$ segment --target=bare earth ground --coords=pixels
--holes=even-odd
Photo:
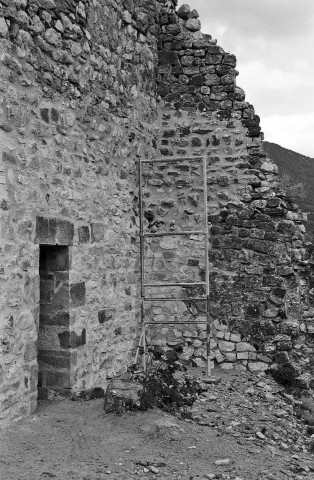
[[[244,480],[275,479],[314,479],[314,456],[307,450],[311,440],[305,432],[305,427],[295,416],[292,405],[293,399],[285,396],[270,377],[258,377],[247,374],[219,372],[215,370],[214,377],[222,377],[220,384],[209,384],[208,389],[199,399],[193,408],[191,420],[182,420],[156,409],[144,413],[132,412],[120,415],[106,415],[103,409],[103,400],[92,400],[84,402],[74,402],[67,400],[41,403],[34,415],[0,432],[0,480],[46,480],[52,478],[59,480],[156,479],[211,479],[218,478]]]

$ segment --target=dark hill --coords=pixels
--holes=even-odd
[[[295,199],[301,210],[308,213],[308,223],[306,227],[308,232],[310,241],[314,242],[314,158],[308,157],[288,149],[284,148],[279,145],[265,141],[264,146],[268,157],[276,163],[279,169],[281,176],[289,177],[292,184],[303,184],[303,195],[297,196]]]

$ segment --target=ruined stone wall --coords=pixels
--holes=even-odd
[[[144,312],[145,321],[151,320],[152,324],[147,329],[147,339],[149,344],[164,348],[176,348],[183,347],[181,358],[203,366],[206,358],[206,276],[206,236],[205,231],[207,219],[204,186],[204,169],[202,157],[185,156],[173,162],[159,161],[144,164],[143,170],[144,226],[144,284],[155,285],[144,288],[145,299],[166,299],[157,301],[146,300]],[[160,237],[161,231],[167,235]]]
[[[156,114],[155,68],[157,55],[156,33],[159,10],[163,3],[138,1],[4,0],[0,2],[0,52],[1,68],[0,91],[0,204],[1,208],[0,279],[1,284],[0,343],[0,423],[5,423],[33,411],[37,400],[37,375],[40,370],[40,385],[46,393],[79,391],[96,386],[106,386],[107,377],[125,369],[132,357],[139,322],[138,295],[138,229],[136,160],[149,154],[151,139],[149,124]],[[41,283],[39,245],[47,246],[50,256],[55,244],[69,248],[69,281],[60,267],[43,266]]]
[[[155,133],[156,157],[177,157],[206,156],[207,167],[210,279],[210,314],[212,326],[211,354],[212,362],[226,369],[249,369],[253,371],[265,370],[271,367],[287,373],[288,378],[298,377],[303,368],[312,371],[312,352],[313,312],[310,278],[311,262],[304,237],[306,217],[280,188],[277,182],[277,166],[267,159],[263,149],[259,118],[245,98],[243,90],[236,85],[236,57],[226,52],[211,37],[200,32],[201,25],[196,11],[185,5],[179,9],[175,18],[170,15],[161,17],[162,29],[159,41],[158,91],[163,100],[164,109],[160,114],[161,128],[157,127]],[[171,345],[183,346],[183,358],[191,357],[196,363],[205,365],[204,346],[199,342],[200,334],[196,329],[175,327],[173,340],[173,326],[155,336],[155,343],[166,345],[168,337]],[[159,204],[162,214],[154,218],[155,224],[162,223],[167,216],[172,217],[174,207],[180,200],[174,187],[167,208]],[[197,322],[203,316],[198,304],[183,302],[180,309],[187,308],[192,318]],[[168,189],[169,177],[166,172],[158,175],[160,200]],[[156,259],[167,254],[167,247],[160,242],[159,248],[154,247],[151,256]],[[197,210],[186,194],[185,201],[192,214]],[[162,313],[159,308],[150,312],[151,318],[158,318]],[[172,317],[164,309],[164,316]]]
[[[27,414],[36,407],[38,378],[43,394],[76,392],[98,386],[106,387],[107,378],[125,369],[131,362],[139,334],[139,235],[137,163],[138,159],[181,157],[178,166],[155,169],[148,164],[147,188],[153,202],[145,198],[146,231],[158,232],[175,220],[181,229],[201,226],[202,188],[198,183],[203,174],[189,166],[188,157],[205,157],[207,163],[210,281],[210,313],[213,326],[212,361],[226,368],[264,370],[274,360],[297,376],[300,368],[291,367],[292,360],[311,370],[311,335],[314,331],[312,297],[308,277],[310,264],[304,240],[303,215],[276,185],[276,166],[267,160],[263,151],[258,117],[236,83],[235,56],[224,52],[210,36],[201,34],[198,13],[185,6],[175,13],[176,0],[81,0],[0,0],[0,209],[0,283],[0,425]],[[175,241],[151,239],[147,244],[148,270],[151,280],[204,280],[203,236],[188,236]],[[171,306],[148,306],[146,319],[194,320],[193,328],[152,328],[150,342],[168,347],[182,346],[184,359],[204,365],[204,311],[201,305],[186,299]],[[188,297],[202,292],[185,291]]]

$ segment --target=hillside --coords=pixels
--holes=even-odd
[[[288,174],[293,182],[297,183],[301,182],[304,186],[305,193],[304,198],[297,198],[296,201],[302,210],[308,213],[308,221],[307,228],[309,239],[310,241],[314,241],[314,191],[312,187],[314,184],[314,159],[303,155],[288,149],[284,148],[279,145],[265,141],[264,146],[268,156],[270,158],[278,165],[281,174]]]

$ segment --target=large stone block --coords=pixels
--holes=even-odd
[[[36,217],[36,232],[35,243],[46,245],[73,245],[74,227],[72,223],[68,221],[64,220],[59,220],[54,218]]]
[[[26,344],[25,348],[24,357],[24,362],[28,363],[36,359],[37,357],[37,342],[32,342],[27,344]]]
[[[0,37],[3,38],[7,36],[9,29],[8,31],[8,26],[4,18],[0,18]]]
[[[47,312],[43,312],[41,308],[40,317],[40,324],[44,326],[45,325],[53,325],[68,326],[70,321],[70,317],[69,312],[63,312],[55,311],[57,312],[52,312],[48,305]]]
[[[248,364],[248,368],[251,372],[255,372],[266,371],[269,367],[267,363],[259,362],[249,362]]]
[[[44,244],[50,244],[50,243],[54,244],[55,242],[55,231],[51,232],[49,229],[49,219],[47,218],[41,217],[37,217],[36,220],[36,234],[35,243]]]
[[[197,75],[195,75],[190,78],[189,83],[191,85],[199,86],[203,86],[204,84],[204,76],[201,74]]]
[[[122,413],[131,408],[139,407],[140,403],[140,394],[143,389],[143,385],[137,382],[132,381],[121,377],[111,381],[107,389],[105,396],[104,408],[106,413],[112,412],[117,413]]]
[[[56,220],[56,243],[59,245],[72,245],[73,243],[74,231],[74,226],[71,222],[64,220]]]
[[[254,346],[246,342],[240,342],[236,344],[236,348],[237,352],[256,352],[256,350]]]
[[[85,305],[86,299],[86,287],[84,282],[80,282],[82,283],[72,284],[70,287],[70,306],[72,307],[76,307]]]
[[[218,343],[220,351],[225,352],[232,352],[235,348],[235,344],[233,342],[223,341],[219,341],[219,343]]]
[[[248,360],[249,356],[249,353],[247,352],[241,352],[237,353],[237,359],[240,360]]]
[[[38,359],[41,372],[43,369],[43,364],[58,369],[65,369],[63,368],[69,369],[71,364],[71,355],[70,351],[48,350],[39,350],[38,355]]]
[[[184,4],[178,9],[177,14],[181,19],[188,20],[190,12],[191,12],[191,7],[189,5],[185,4]]]
[[[57,387],[70,388],[71,386],[71,377],[70,372],[58,372],[46,370],[41,375],[41,386],[44,387]]]
[[[84,328],[80,336],[73,331],[69,332],[68,330],[58,334],[58,335],[60,342],[60,347],[64,349],[75,348],[86,345],[86,331]]]
[[[234,368],[234,367],[233,363],[225,362],[224,362],[220,364],[220,368],[224,370],[233,370]]]
[[[186,28],[191,31],[194,32],[199,31],[201,28],[201,21],[197,18],[189,18],[186,23]]]
[[[180,64],[179,58],[177,53],[171,50],[167,51],[164,51],[160,53],[159,60],[161,65],[168,64],[172,65],[176,65]]]
[[[113,319],[114,319],[115,311],[115,309],[109,308],[107,309],[105,309],[98,312],[98,320],[100,324],[102,324]]]
[[[90,234],[89,227],[87,226],[82,226],[78,228],[78,240],[80,244],[84,244],[89,243],[90,239]]]
[[[20,330],[31,330],[35,329],[35,320],[33,315],[31,311],[27,310],[26,310],[22,312],[21,312],[17,320],[17,324]]]
[[[92,223],[91,226],[91,237],[92,243],[100,242],[103,241],[104,237],[104,225],[101,223]]]
[[[241,342],[241,335],[237,334],[231,334],[230,337],[230,341],[237,343]]]
[[[218,75],[214,74],[206,74],[205,77],[205,85],[209,86],[213,86],[221,84],[220,83],[220,77]]]

